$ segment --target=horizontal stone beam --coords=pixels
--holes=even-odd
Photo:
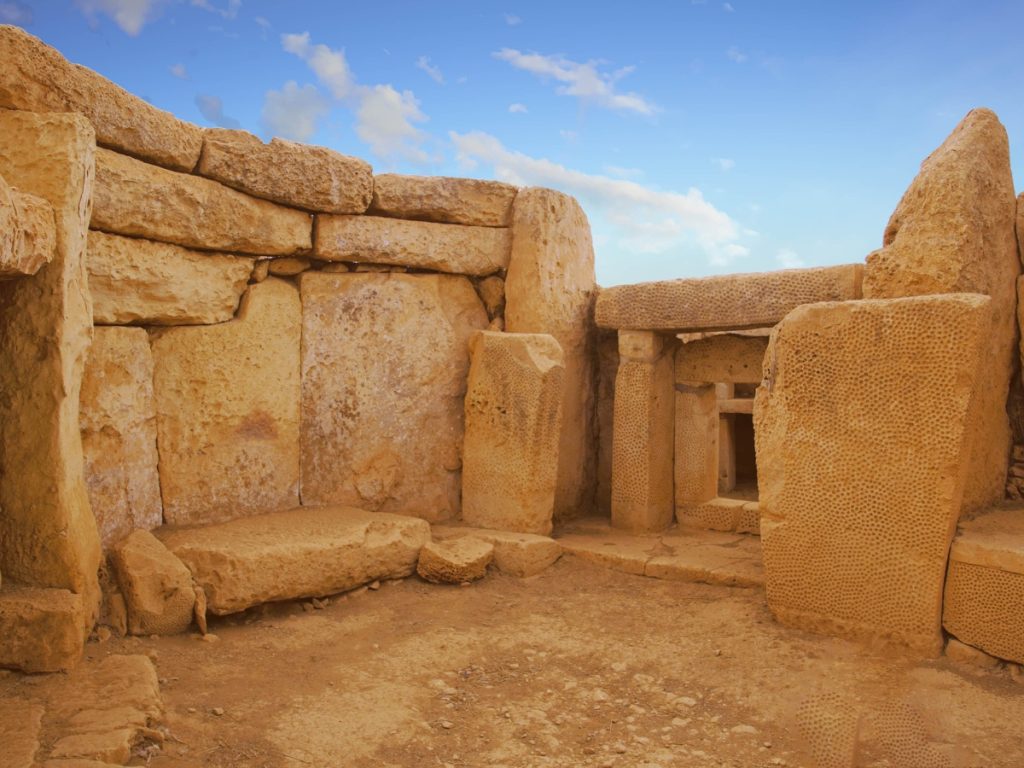
[[[517,187],[500,182],[446,177],[428,177],[393,174],[382,174],[374,177],[372,202],[369,212],[376,215],[475,226],[506,227],[511,225],[512,204],[517,192]]]
[[[720,414],[752,414],[754,401],[752,398],[734,398],[730,399],[723,399],[718,401],[718,409]]]
[[[596,324],[602,328],[685,332],[766,327],[777,324],[794,308],[804,304],[828,301],[842,301],[860,298],[863,264],[840,265],[840,266],[674,280],[619,286],[601,290],[596,303]]]
[[[680,345],[676,355],[676,382],[709,382],[729,384],[756,384],[762,380],[762,364],[769,336],[745,336],[734,334],[716,334]]]

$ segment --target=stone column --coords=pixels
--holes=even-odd
[[[682,382],[675,385],[675,503],[679,506],[706,503],[717,496],[719,481],[720,422],[717,401],[716,384],[700,382]]]
[[[719,412],[718,427],[718,444],[719,454],[717,471],[718,481],[718,493],[722,494],[733,490],[736,485],[736,459],[734,418],[732,414],[723,414]],[[717,400],[731,399],[735,397],[735,385],[731,383],[716,383],[716,390]]]

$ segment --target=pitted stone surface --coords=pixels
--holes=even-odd
[[[511,222],[511,207],[518,188],[501,182],[462,178],[413,176],[396,174],[381,174],[373,178],[373,199],[369,212],[375,215],[465,225],[497,227],[507,227]]]
[[[191,625],[196,598],[189,570],[149,531],[136,530],[112,549],[111,560],[128,610],[128,630],[135,635],[173,634],[185,631]]]
[[[459,584],[478,580],[486,575],[487,567],[493,558],[495,548],[491,543],[469,536],[427,543],[420,552],[417,568],[417,572],[420,577],[433,583]]]
[[[764,354],[768,343],[768,336],[758,337],[731,334],[714,334],[701,339],[682,344],[676,354],[676,382],[751,383],[761,383]]]
[[[0,279],[34,274],[53,259],[56,242],[54,215],[52,206],[45,199],[11,188],[0,176]]]
[[[597,489],[595,503],[598,514],[610,518],[611,509],[612,457],[614,438],[613,431],[615,383],[619,362],[617,332],[599,331],[597,338],[598,362],[597,379],[596,412],[595,421],[598,439],[597,458]]]
[[[548,537],[534,534],[454,526],[432,526],[432,535],[435,540],[441,541],[468,536],[479,539],[492,545],[494,549],[492,564],[502,573],[518,577],[526,577],[538,574],[553,564],[561,556],[562,550],[558,542]]]

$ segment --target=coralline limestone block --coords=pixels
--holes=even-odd
[[[595,290],[594,255],[589,223],[581,207],[573,197],[548,189],[527,187],[518,193],[513,204],[512,249],[505,285],[505,330],[511,333],[545,333],[554,336],[562,348],[566,368],[555,511],[556,520],[576,517],[589,511],[596,483],[596,428],[595,423],[596,369],[595,340],[591,314]]]
[[[43,266],[52,260],[56,246],[54,214],[52,206],[42,198],[13,189],[0,176],[0,279],[25,275],[34,275]]]
[[[597,345],[598,355],[597,388],[595,411],[595,421],[597,433],[597,488],[595,502],[596,511],[601,517],[610,518],[611,509],[612,454],[614,440],[613,433],[615,381],[619,364],[617,332],[600,331],[598,335]]]
[[[718,496],[719,442],[720,421],[715,384],[684,382],[675,385],[675,445],[674,470],[675,502],[677,506],[704,503]],[[678,361],[681,347],[676,355]]]
[[[58,51],[17,27],[0,24],[0,61],[5,62],[0,72],[0,107],[35,112],[72,112],[84,114],[95,128],[96,139],[100,143],[169,168],[191,172],[199,158],[203,130],[152,106],[89,69],[68,62]]]
[[[152,337],[160,474],[165,520],[169,523],[211,522],[298,505],[301,307],[296,287],[273,277],[249,288],[237,319],[220,325],[171,328],[155,332]]]
[[[190,570],[158,539],[147,530],[136,530],[112,549],[111,560],[127,607],[129,632],[137,635],[174,634],[186,631],[192,622],[196,598]]]
[[[147,332],[142,328],[96,327],[83,378],[80,405],[80,423],[84,460],[85,479],[102,544],[106,549],[137,528],[150,529],[162,524],[162,508],[158,471],[156,416],[153,388],[153,361]]]
[[[993,324],[983,357],[986,374],[980,380],[969,420],[970,456],[964,498],[965,510],[976,511],[1003,498],[1010,444],[1010,427],[1006,409],[1007,395],[1014,366],[1017,334],[1015,280],[1021,271],[1014,228],[1016,210],[1007,134],[995,114],[985,109],[972,110],[937,150],[923,162],[920,172],[905,193],[884,231],[883,248],[868,255],[864,275],[864,298],[884,298],[962,292],[988,294],[992,299]]]
[[[207,596],[209,611],[217,615],[233,613],[264,602],[335,594],[376,580],[406,577],[414,572],[420,549],[430,541],[430,527],[424,520],[383,513],[372,513],[348,507],[329,506],[317,508],[307,507],[241,519],[215,525],[187,528],[163,528],[156,532],[168,548],[186,564]]]
[[[534,534],[463,527],[432,526],[433,539],[441,541],[464,536],[471,536],[491,544],[494,549],[493,564],[501,573],[522,578],[538,574],[553,564],[561,555],[562,549],[558,542],[548,537]]]
[[[94,323],[99,324],[191,325],[226,322],[233,317],[253,269],[253,259],[196,252],[178,246],[137,238],[127,238],[92,230],[88,236],[87,259],[90,289],[94,302]]]
[[[757,337],[732,334],[715,334],[702,339],[682,344],[676,354],[676,382],[701,382],[739,384],[750,383],[760,383],[762,376],[762,367],[764,355],[768,342],[768,336]]]
[[[472,357],[465,403],[465,434],[462,481],[462,516],[467,525],[545,535],[551,531],[556,487],[565,370],[562,361],[562,351],[554,337],[543,334],[513,334],[481,332],[471,342]]]
[[[762,536],[769,608],[785,623],[812,630],[888,639],[934,654],[941,650],[941,605],[947,553],[960,512],[966,463],[968,411],[991,321],[990,298],[975,294],[950,295],[807,305],[792,312],[774,332],[765,360],[765,383],[757,392],[754,414]]]
[[[51,589],[15,586],[5,580],[0,598],[0,668],[13,668],[32,673],[68,670],[76,665],[81,656],[85,638],[83,626],[89,613],[84,606],[82,596],[63,589]]]
[[[649,332],[621,331],[618,336],[620,361],[615,387],[612,468],[611,520],[614,527],[637,533],[661,531],[671,524],[674,512],[673,501],[674,399],[672,341]]]
[[[510,230],[506,228],[476,227],[396,219],[378,216],[316,215],[315,258],[328,261],[344,261],[394,265],[459,274],[482,276],[494,273],[508,266],[511,243]]]
[[[799,305],[816,302],[842,301],[860,298],[863,265],[852,264],[830,267],[787,270],[764,273],[740,274],[644,283],[602,289],[597,298],[595,316],[598,327],[613,329],[640,329],[687,332],[775,326],[790,311]]]
[[[501,182],[461,178],[416,176],[393,174],[382,174],[373,178],[373,198],[369,212],[376,215],[436,222],[476,226],[507,227],[511,222],[511,207],[518,188]]]
[[[469,536],[437,542],[430,541],[421,549],[417,566],[417,574],[425,580],[434,583],[460,584],[481,579],[486,575],[487,567],[493,559],[494,551],[493,545],[480,539]]]
[[[360,159],[343,155],[324,147],[302,144],[274,137],[267,145],[257,137],[245,131],[221,129],[206,129],[204,133],[203,147],[197,173],[252,195],[305,210],[343,214],[359,214],[365,212],[373,195],[374,181],[371,165]]]
[[[1024,508],[993,511],[962,524],[951,549],[943,603],[943,626],[955,637],[996,657],[1024,664],[1024,523]]]
[[[96,192],[91,227],[104,231],[176,244],[186,247],[267,255],[288,255],[298,252],[307,252],[311,249],[312,221],[309,214],[255,198],[199,176],[169,171],[105,149],[96,151]]]
[[[412,515],[436,522],[458,516],[464,399],[469,362],[468,342],[472,333],[487,326],[487,316],[468,278],[444,275],[408,275],[391,273],[335,274],[308,271],[299,277],[303,308],[302,363],[302,500],[308,504],[343,503],[366,509]]]

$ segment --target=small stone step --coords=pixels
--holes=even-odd
[[[467,536],[471,536],[493,545],[494,549],[493,563],[497,570],[505,574],[522,578],[536,575],[554,563],[561,556],[562,550],[560,545],[550,537],[534,534],[458,526],[434,525],[431,530],[434,540],[442,541]]]
[[[371,581],[407,577],[415,571],[419,551],[430,539],[430,525],[422,519],[384,513],[372,513],[346,506],[302,507],[205,526],[165,527],[153,532],[187,566],[206,594],[208,611],[218,615],[234,613],[265,602],[323,596],[353,589]]]
[[[82,653],[85,637],[84,610],[80,596],[63,589],[24,587],[5,580],[0,591],[0,667],[13,668],[28,672],[55,672],[69,669],[77,663]]]

